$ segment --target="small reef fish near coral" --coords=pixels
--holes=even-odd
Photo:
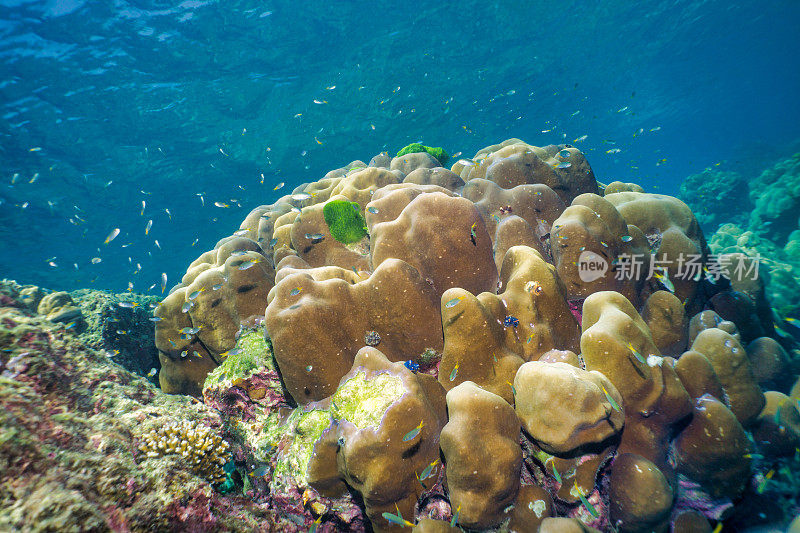
[[[97,473],[129,480],[112,513],[105,504],[111,492],[81,500],[59,492],[72,518],[85,506],[100,529],[118,519],[139,526],[149,503],[135,496],[149,490],[172,505],[152,527],[244,530],[264,516],[280,531],[398,531],[404,528],[485,531],[712,531],[765,496],[779,499],[789,520],[799,487],[795,472],[800,464],[800,388],[795,337],[778,335],[762,278],[741,275],[752,259],[742,253],[712,254],[690,208],[677,198],[646,192],[634,183],[599,183],[581,150],[563,145],[537,147],[513,138],[478,151],[467,166],[460,160],[447,170],[444,150],[410,145],[391,158],[382,153],[366,164],[358,160],[249,213],[239,228],[198,257],[162,300],[110,299],[106,311],[127,315],[107,320],[120,336],[155,327],[150,342],[159,364],[128,370],[72,340],[85,329],[82,309],[70,295],[6,282],[2,291],[5,428],[22,398],[62,386],[61,400],[44,400],[68,415],[48,415],[50,431],[72,435],[40,449],[31,439],[46,429],[36,425],[4,439],[25,451],[0,448],[6,463],[16,465],[33,490],[48,490],[51,475],[29,465],[37,453],[66,457],[82,453],[74,438],[84,434],[94,456],[116,461],[118,473]],[[93,389],[74,388],[46,370],[93,363]],[[18,499],[1,523],[22,529],[36,510]],[[179,468],[191,493],[174,484],[155,490],[151,483]],[[647,267],[619,274],[625,258],[636,258]],[[119,417],[116,437],[103,424],[108,416]],[[688,275],[681,268],[689,255],[699,267]]]
[[[797,54],[798,0],[715,2],[475,2],[408,4],[341,2],[12,0],[0,5],[0,161],[0,279],[0,532],[350,533],[800,533],[800,59]]]

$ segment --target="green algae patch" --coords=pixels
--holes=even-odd
[[[361,372],[342,384],[333,395],[330,409],[315,409],[307,411],[302,408],[295,409],[281,426],[274,426],[264,433],[261,445],[266,448],[281,443],[274,470],[275,479],[293,479],[302,484],[306,483],[308,466],[316,444],[334,420],[347,420],[360,429],[378,427],[387,409],[401,398],[406,391],[401,378],[384,373],[367,380],[366,372]]]
[[[307,473],[308,467],[315,443],[319,440],[323,433],[331,425],[331,414],[329,410],[317,409],[306,411],[298,407],[289,417],[284,425],[277,429],[282,431],[291,436],[291,440],[286,447],[281,450],[275,465],[274,473],[276,478],[286,476],[303,483],[307,483]]]
[[[411,143],[397,152],[397,158],[410,153],[418,153],[425,152],[437,159],[442,166],[446,166],[447,163],[450,157],[448,153],[441,147],[429,147],[419,143]]]
[[[370,379],[366,379],[366,373],[360,372],[341,385],[334,394],[332,398],[332,412],[334,418],[347,420],[360,429],[370,427],[377,428],[388,408],[402,397],[406,390],[400,378],[389,374],[380,374]]]
[[[368,234],[365,220],[358,203],[344,200],[333,200],[326,203],[323,208],[323,216],[331,234],[336,240],[344,244],[351,244],[359,241],[364,238]]]
[[[223,381],[234,381],[238,379],[244,379],[259,371],[268,370],[275,370],[272,355],[272,349],[271,342],[264,337],[263,329],[257,329],[241,335],[233,349],[229,350],[221,365],[208,374],[204,383],[204,389]]]

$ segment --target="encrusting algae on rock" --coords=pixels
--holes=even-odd
[[[184,473],[206,497],[205,524],[226,524],[220,505],[239,506],[240,517],[266,513],[260,530],[396,532],[412,526],[416,531],[563,531],[690,532],[754,524],[752,508],[767,499],[796,501],[800,490],[790,469],[795,449],[774,441],[800,442],[800,386],[796,381],[798,363],[793,340],[776,334],[763,279],[742,277],[751,261],[742,255],[712,256],[693,212],[677,198],[646,192],[635,183],[598,183],[583,152],[570,145],[533,146],[512,138],[444,168],[426,147],[405,149],[395,159],[381,153],[366,164],[357,160],[250,212],[239,227],[192,263],[181,280],[155,310],[155,340],[162,366],[159,381],[164,392],[192,395],[205,403],[182,400],[197,416],[148,412],[145,405],[130,406],[144,418],[146,467],[171,468],[184,458],[161,451],[185,450]],[[166,418],[175,421],[172,432],[186,434],[199,427],[215,436],[193,437],[214,459],[192,452],[192,442],[152,427]],[[329,214],[343,207],[355,234],[338,236]],[[789,503],[774,511],[775,521],[786,524],[798,510]],[[192,466],[205,462],[226,468],[196,475]],[[13,372],[25,358],[6,363]],[[148,385],[152,399],[164,396]]]

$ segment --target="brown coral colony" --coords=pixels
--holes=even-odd
[[[386,418],[367,443],[337,445],[331,433],[322,438],[317,457],[312,462],[316,475],[363,493],[374,531],[402,530],[395,513],[419,527],[436,519],[471,528],[492,528],[513,522],[516,531],[570,530],[681,531],[684,523],[708,525],[723,518],[718,500],[736,503],[752,485],[754,456],[793,454],[800,435],[797,391],[784,377],[790,360],[775,335],[762,281],[732,267],[741,257],[711,257],[702,231],[688,206],[674,197],[646,192],[634,183],[598,183],[583,153],[565,145],[538,147],[512,138],[446,168],[425,152],[353,162],[252,211],[237,229],[195,260],[156,311],[156,341],[162,365],[159,381],[164,392],[200,395],[206,375],[226,359],[243,324],[263,320],[289,401],[302,407],[328,400],[350,375],[390,374],[403,382],[407,396],[389,407]],[[141,450],[149,454],[182,453],[211,480],[220,481],[226,448],[197,428],[169,426],[144,437]],[[339,200],[352,201],[366,221],[367,235],[354,244],[337,241],[323,215],[324,205]],[[441,454],[443,481],[431,489],[414,477]],[[446,512],[426,502],[431,494],[445,502]],[[349,438],[356,430],[342,425],[336,435]],[[416,418],[408,428],[400,412],[406,410]],[[382,448],[393,468],[379,465]],[[773,442],[781,436],[794,444],[786,447]]]

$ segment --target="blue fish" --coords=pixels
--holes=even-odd
[[[404,366],[413,372],[417,372],[420,368],[418,364],[412,360],[407,360],[404,362]]]
[[[519,326],[519,321],[516,317],[508,315],[503,321],[503,325],[506,327],[515,327],[515,328]]]
[[[403,437],[402,441],[407,442],[412,440],[418,436],[421,430],[424,425],[424,421],[421,421],[418,426],[410,431]]]

